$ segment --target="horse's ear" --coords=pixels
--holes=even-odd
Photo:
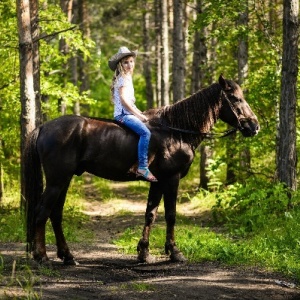
[[[230,88],[227,83],[224,77],[223,78],[223,74],[222,73],[219,77],[219,83],[221,86],[223,90],[227,90],[230,89]]]

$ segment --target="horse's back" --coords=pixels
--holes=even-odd
[[[39,137],[37,143],[37,148],[46,176],[53,179],[57,173],[58,177],[68,177],[74,174],[79,175],[85,171],[92,173],[98,176],[110,179],[115,179],[113,174],[116,174],[116,180],[127,179],[126,173],[134,162],[137,156],[137,136],[127,129],[121,126],[112,120],[106,119],[96,119],[73,115],[67,115],[50,121],[41,126]],[[124,173],[125,175],[119,175]]]

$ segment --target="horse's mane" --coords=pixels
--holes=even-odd
[[[219,112],[220,106],[220,97],[221,87],[217,82],[209,87],[201,90],[186,98],[175,103],[175,104],[166,106],[161,109],[160,114],[163,122],[168,124],[171,127],[178,128],[186,130],[193,130],[204,133],[209,132],[211,128],[217,120]]]

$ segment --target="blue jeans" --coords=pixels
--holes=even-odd
[[[116,120],[120,122],[132,130],[140,136],[140,137],[138,145],[138,168],[147,168],[148,166],[148,150],[151,134],[150,130],[147,127],[140,119],[133,115],[121,114],[123,115],[116,116],[115,119]]]

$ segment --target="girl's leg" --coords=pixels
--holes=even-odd
[[[139,142],[138,145],[138,168],[137,173],[145,178],[150,181],[157,181],[157,180],[153,175],[148,168],[148,148],[150,140],[151,134],[150,130],[147,127],[142,121],[135,116],[133,115],[122,115],[121,119],[120,117],[116,119],[121,122],[140,136]]]
[[[138,158],[139,168],[147,168],[148,166],[148,148],[151,135],[150,131],[144,123],[134,115],[124,115],[122,118],[122,123],[139,135],[140,137],[138,145]]]

